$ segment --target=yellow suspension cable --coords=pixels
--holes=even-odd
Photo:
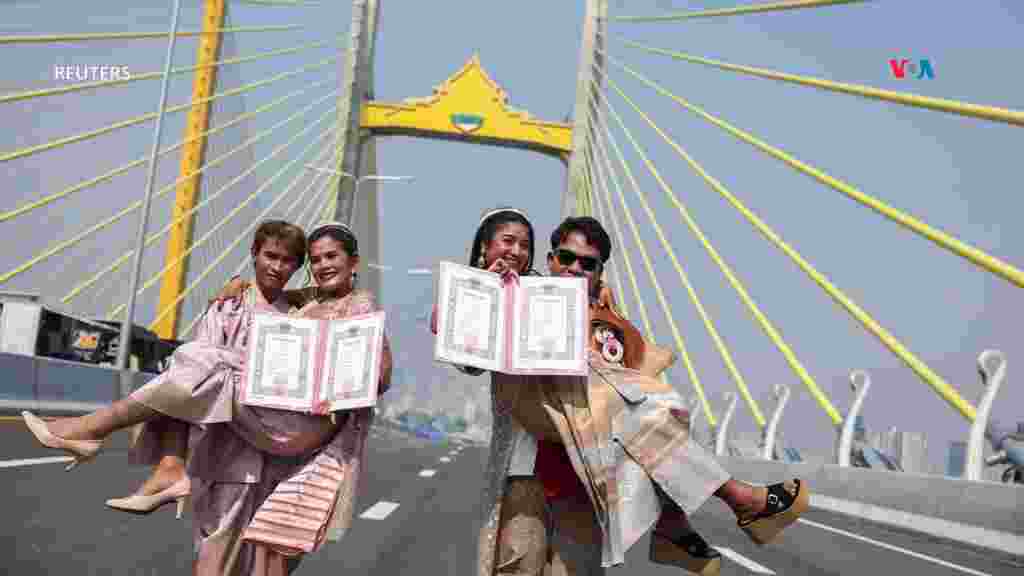
[[[1024,126],[1024,112],[999,107],[966,103],[952,100],[894,91],[853,84],[837,82],[811,77],[785,73],[759,68],[732,64],[711,59],[698,57],[679,52],[646,46],[620,37],[615,37],[626,45],[651,53],[663,55],[679,60],[715,67],[720,69],[788,82],[895,103],[970,117],[1005,123],[1018,126]]]
[[[174,181],[157,191],[155,197],[159,198],[174,190],[177,185],[184,180],[198,175],[209,169],[218,165],[236,153],[249,147],[268,136],[281,127],[303,116],[314,107],[335,94],[336,90],[307,105],[295,113],[263,131],[255,135],[233,149],[210,161],[188,174],[181,175]],[[198,205],[174,219],[157,232],[151,235],[144,243],[145,248],[168,233],[171,228],[215,199],[254,170],[260,164],[269,158],[264,158],[251,167],[244,173],[234,179],[215,193]],[[88,280],[77,286],[61,300],[66,303],[100,279],[104,278],[128,261],[134,251],[130,250],[122,255],[110,265],[92,276]],[[136,202],[132,209],[142,206],[140,202]]]
[[[850,314],[860,322],[939,394],[945,400],[971,422],[975,416],[975,409],[951,386],[906,348],[891,334],[812,266],[769,227],[689,156],[679,145],[670,138],[608,78],[609,83],[684,159],[710,186],[721,194],[770,241],[783,251],[807,274]],[[834,418],[838,426],[839,419]]]
[[[255,135],[233,149],[206,163],[202,166],[188,174],[181,175],[174,181],[158,190],[154,197],[159,198],[174,190],[180,182],[198,175],[209,169],[218,165],[238,152],[247,148],[271,134],[279,128],[303,116],[316,106],[337,93],[337,89],[307,105],[295,113],[263,131]],[[174,219],[157,232],[149,236],[144,243],[144,247],[148,247],[154,242],[168,233],[171,228],[212,201],[256,168],[252,166],[244,173],[233,180],[186,213]],[[75,287],[61,299],[63,303],[68,303],[76,296],[102,278],[107,277],[130,259],[135,250],[129,250],[116,259],[112,264],[96,273],[84,282]],[[141,202],[136,202],[134,208],[141,206]],[[258,161],[257,166],[268,158]]]
[[[97,232],[109,226],[142,206],[142,201],[138,200],[133,203],[113,216],[87,229],[68,240],[59,243],[43,251],[24,263],[0,276],[0,286],[15,276],[28,270],[40,263]],[[215,165],[214,162],[220,163],[230,155],[244,148],[244,144],[214,161],[208,163],[195,172],[197,173]],[[186,176],[182,176],[172,184],[163,188],[156,193],[155,197],[161,197],[174,188],[181,179],[196,175],[192,174]],[[267,134],[269,130],[253,138],[261,138]]]
[[[327,207],[331,207],[333,215],[333,208],[332,204],[336,204],[338,196],[336,186],[340,181],[341,176],[337,174],[331,174],[328,179],[324,181],[324,187],[316,195],[311,203],[302,210],[296,220],[296,222],[302,222],[304,229],[309,230],[316,223],[321,220],[329,220],[331,216],[324,216]],[[333,149],[336,156],[340,152],[341,148],[338,144],[337,138]],[[323,193],[331,189],[334,192],[325,195]],[[324,195],[322,200],[316,200],[322,195]],[[317,172],[319,176],[323,172]],[[308,210],[313,207],[312,211]]]
[[[292,215],[300,203],[305,200],[310,190],[312,190],[321,174],[315,173],[309,185],[295,200],[287,210],[284,217],[285,221],[293,221],[297,222],[301,220],[293,220]],[[205,310],[200,310],[194,314],[192,319],[186,327],[181,333],[183,335],[191,334],[199,320],[200,320],[205,312]],[[240,275],[242,271],[249,262],[249,255],[242,257],[240,264],[229,278]],[[230,253],[241,241],[242,235],[233,244],[221,252],[224,254]],[[326,184],[311,200],[310,205],[329,188]],[[332,150],[329,146],[324,152]],[[336,176],[330,176],[328,182]],[[337,133],[336,131],[335,144],[337,141]],[[325,156],[321,156],[321,160]]]
[[[607,183],[610,180],[614,182],[617,188],[621,190],[621,185],[612,170],[610,162],[605,155],[605,161],[608,167],[606,172],[603,168],[599,174],[604,184],[605,198],[599,198],[604,201],[604,210],[609,215],[613,230],[620,243],[623,256],[622,261],[626,268],[627,275],[634,297],[637,301],[641,319],[647,338],[653,342],[655,335],[637,279],[633,266],[626,250],[625,237],[622,233],[620,222],[612,206],[610,188]],[[589,144],[592,149],[599,150],[595,145],[593,135],[588,135]],[[626,293],[622,292],[623,298]]]
[[[701,318],[735,384],[744,398],[759,428],[764,428],[766,421],[756,401],[750,393],[745,380],[733,361],[729,352],[697,294],[658,222],[646,198],[634,181],[633,189],[640,201],[663,247],[666,251],[690,299]],[[664,312],[675,334],[681,334],[675,323],[671,308],[667,301],[659,298],[662,302]],[[657,292],[661,292],[653,273],[653,269],[649,270]],[[607,125],[604,125],[609,141],[614,142]],[[702,388],[699,392],[702,402],[706,400]],[[634,227],[632,216],[627,213],[631,227]],[[619,200],[626,211],[624,195]],[[637,242],[642,241],[636,232],[634,236]],[[678,340],[682,348],[682,336],[678,335]]]
[[[310,215],[310,222],[312,222],[316,219],[318,214],[320,214],[319,219],[322,220],[333,220],[333,216],[336,211],[338,199],[338,194],[325,196],[325,205],[320,207]],[[339,158],[342,150],[339,146],[335,151]],[[353,193],[357,192],[353,186]],[[339,184],[341,176],[338,176]],[[303,216],[306,214],[303,211]]]
[[[827,7],[837,5],[857,3],[863,3],[871,0],[789,0],[783,1],[724,8],[685,12],[658,16],[626,16],[610,17],[608,21],[619,22],[654,22],[677,21],[700,18],[738,15],[776,11],[808,8]]]
[[[305,200],[315,185],[319,177],[319,173],[315,173],[304,190],[296,196],[289,207],[285,212],[283,219],[289,222],[298,222],[292,219],[292,215],[300,203]],[[261,222],[270,211],[289,194],[291,189],[303,178],[305,172],[299,172],[292,182],[261,214],[254,218],[254,222]],[[187,326],[177,334],[178,339],[190,335],[195,325],[205,312],[206,306],[201,306],[196,312]],[[330,146],[325,146],[313,161],[317,165],[325,159],[329,153],[333,151],[334,145],[338,140],[338,130],[331,128],[335,133],[334,143]],[[225,259],[248,234],[237,234],[234,243],[222,250],[218,261]],[[240,264],[236,270],[228,279],[239,275],[249,261],[251,255],[245,254],[242,258]]]
[[[227,216],[200,239],[192,244],[172,261],[167,263],[158,273],[153,276],[136,292],[137,297],[152,286],[168,271],[176,264],[185,258],[196,248],[204,243],[208,237],[228,220],[238,214],[242,208],[250,203],[270,183],[276,180],[284,170],[294,164],[313,144],[309,144],[297,157],[289,162],[271,178],[263,183]],[[282,151],[323,121],[338,106],[334,105],[316,120],[295,135],[264,158],[235,178],[214,195],[208,198],[204,202],[208,202],[250,174],[260,165],[278,155]],[[108,317],[113,318],[117,317],[123,309],[123,303],[110,312]],[[191,213],[187,213],[178,218],[188,217]],[[197,204],[190,212],[199,207]],[[180,298],[173,303],[180,302]],[[157,320],[163,317],[163,313]],[[165,313],[170,311],[169,307]]]
[[[332,220],[335,213],[338,199],[337,193],[327,195],[317,209],[310,213],[310,217],[306,223],[306,228],[309,229],[319,222]]]
[[[1013,266],[925,223],[857,189],[851,185],[799,160],[785,152],[732,125],[727,122],[708,113],[699,107],[674,94],[626,65],[609,56],[608,60],[658,92],[745,142],[784,162],[795,169],[808,175],[903,226],[927,238],[942,247],[966,259],[979,267],[999,276],[1020,287],[1024,287],[1024,272]]]
[[[610,102],[606,100],[606,104],[627,136],[663,189],[680,212],[691,231],[698,239],[758,322],[761,327],[783,354],[790,366],[819,403],[836,427],[842,423],[842,417],[816,383],[778,332],[749,295],[743,285],[711,244],[692,218],[689,213],[661,177],[615,111]]]
[[[656,337],[647,315],[646,306],[641,295],[631,264],[628,259],[626,251],[624,238],[621,234],[618,221],[609,201],[607,210],[612,219],[613,229],[615,236],[618,240],[623,259],[627,264],[634,296],[638,303],[647,338],[652,343],[656,342]],[[595,169],[600,169],[593,159],[594,141],[592,132],[586,135],[588,146],[584,149],[588,151],[587,160],[588,168],[594,171],[595,178],[600,178],[606,195],[610,200],[610,189],[607,184],[607,180]],[[606,221],[604,216],[605,212],[602,207],[601,194],[597,192],[597,199],[593,201],[593,205],[597,207],[598,219],[602,222]],[[619,292],[624,301],[625,295],[621,280],[617,275],[617,266],[614,270]],[[659,375],[660,380],[667,385],[671,385],[666,370]],[[628,320],[628,315],[624,306],[620,311],[624,318]]]
[[[173,302],[160,312],[149,326],[155,326],[208,275],[223,260],[261,223],[264,218],[288,193],[304,175],[301,171],[284,192],[278,195],[243,232],[238,235],[235,241],[212,262],[205,268],[203,272],[178,295]],[[303,150],[303,154],[326,137],[330,133],[335,131],[338,127],[330,127],[324,133]],[[271,178],[267,183],[277,179],[285,170],[287,166]],[[301,154],[288,164],[290,165],[302,158]],[[246,203],[252,200],[248,199]]]
[[[636,193],[658,240],[669,256],[683,286],[703,324],[711,337],[726,369],[739,390],[740,395],[751,410],[752,415],[760,428],[764,428],[767,423],[759,405],[750,392],[745,380],[734,362],[727,346],[718,331],[714,322],[697,294],[671,244],[657,221],[645,195],[640,190],[638,186],[632,190]],[[671,320],[673,316],[668,307],[664,314]]]
[[[92,138],[124,128],[143,123],[158,117],[160,112],[154,112],[116,123],[112,125],[72,136],[62,138],[46,143],[32,146],[0,155],[0,162],[5,162]],[[333,57],[301,68],[295,71],[283,73],[265,80],[259,81],[183,104],[174,106],[166,109],[163,114],[169,114],[188,109],[196,104],[213,101],[225,97],[236,95],[293,76],[324,67],[334,62],[339,57]]]
[[[585,153],[585,166],[584,177],[586,184],[584,190],[582,209],[582,215],[593,217],[594,215],[593,198],[593,185],[594,187],[592,166],[589,162],[590,158]]]
[[[616,293],[622,302],[618,311],[625,319],[629,320],[628,308],[625,304],[626,295],[616,258],[612,259],[609,265],[609,271],[616,286]],[[593,149],[588,146],[587,151],[587,163],[594,171],[597,186],[607,188],[607,182],[602,178],[593,156]],[[611,213],[606,216],[601,199],[601,193],[597,193],[597,199],[594,203],[598,220],[605,222],[610,221]],[[617,243],[618,249],[623,259],[627,258],[624,241],[617,229],[613,231],[615,235],[613,241]],[[639,304],[639,295],[635,293],[635,296]]]
[[[618,189],[620,206],[628,224],[650,280],[667,319],[682,360],[695,390],[700,399],[709,423],[714,423],[715,419],[701,383],[687,349],[682,335],[671,314],[670,307],[654,272],[650,258],[643,243],[621,188]],[[623,170],[636,192],[639,186],[608,126],[603,125],[605,136],[615,151]],[[599,151],[603,151],[605,159],[610,163],[607,153],[603,147],[598,147]],[[609,193],[607,198],[609,211],[612,201]]]
[[[161,78],[164,72],[149,72],[118,79],[80,83],[52,88],[40,89],[0,95],[0,104],[93,89],[130,83],[140,81]],[[223,60],[207,64],[202,64],[172,69],[168,74],[175,75],[220,66],[233,65],[296,52],[329,44],[329,41],[321,41],[292,48],[260,53],[249,56]],[[338,35],[339,39],[345,35]]]
[[[22,214],[49,204],[57,200],[62,199],[96,184],[107,181],[134,168],[145,164],[150,159],[147,155],[101,175],[73,185],[61,191],[48,195],[7,212],[0,213],[0,222],[14,218]],[[322,81],[293,92],[285,96],[252,111],[240,115],[226,123],[210,129],[190,138],[181,141],[157,153],[158,158],[170,153],[200,138],[215,134],[243,121],[265,112],[294,97],[305,93],[311,89],[321,86],[329,81]]]
[[[335,190],[335,193],[326,195],[315,207],[313,211],[307,211],[309,207],[314,207],[313,203],[302,211],[300,218],[306,218],[304,228],[309,230],[315,224],[321,221],[330,220],[334,212],[337,200],[337,194]],[[331,175],[331,180],[340,180],[340,176]],[[334,186],[338,182],[331,182],[328,186]]]
[[[106,40],[143,39],[159,39],[166,38],[171,34],[165,32],[121,32],[66,34],[27,36],[0,36],[0,44],[75,42],[80,41]],[[204,34],[222,34],[246,32],[269,32],[294,30],[303,28],[303,25],[282,25],[280,26],[243,27],[232,27],[213,30]],[[201,36],[204,32],[198,31],[184,31],[176,33],[175,38]]]
[[[323,211],[320,216],[320,220],[328,220],[332,219],[330,215],[335,214],[337,205],[338,199],[336,195],[329,198],[326,206],[323,207]]]
[[[192,251],[206,243],[218,229],[241,213],[242,209],[249,204],[265,191],[268,186],[279,178],[290,168],[306,156],[309,151],[316,145],[322,142],[336,129],[332,127],[324,131],[320,136],[313,140],[292,159],[283,166],[223,218],[200,238],[192,244],[180,255],[158,272],[139,290],[139,294],[157,283],[161,277],[165,274],[176,264],[189,255]],[[182,294],[173,302],[163,309],[151,325],[152,330],[166,315],[170,313],[187,294]],[[296,136],[301,136],[310,128],[317,125],[331,113],[335,111],[336,107],[327,111],[322,118],[312,124]],[[293,187],[304,174],[301,170],[297,176],[280,197]],[[276,201],[271,204],[276,205]]]

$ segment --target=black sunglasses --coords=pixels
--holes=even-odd
[[[601,263],[598,258],[591,256],[581,256],[567,249],[559,249],[553,252],[553,254],[562,266],[571,266],[576,260],[580,260],[581,268],[587,272],[592,272],[597,270]]]

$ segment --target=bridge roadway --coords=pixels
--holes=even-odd
[[[127,435],[119,432],[98,459],[66,474],[59,454],[36,445],[18,419],[3,416],[0,421],[0,492],[4,501],[0,537],[0,564],[6,574],[142,575],[153,576],[188,574],[191,558],[190,514],[176,522],[171,504],[149,516],[135,516],[106,509],[103,500],[128,493],[145,476],[145,469],[127,466]],[[433,443],[378,425],[371,438],[369,461],[352,531],[342,542],[330,544],[304,561],[297,574],[310,576],[331,574],[389,576],[408,574],[472,575],[476,523],[479,516],[481,475],[486,463],[485,446]],[[956,543],[896,530],[813,508],[775,544],[759,549],[738,530],[727,509],[714,499],[692,519],[714,544],[724,549],[723,575],[782,574],[787,576],[849,574],[1007,575],[1024,573],[1022,559],[997,555]],[[648,542],[646,536],[629,551],[626,564],[607,573],[652,576],[679,574],[678,570],[652,564],[646,559]]]

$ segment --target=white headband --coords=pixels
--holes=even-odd
[[[356,236],[352,230],[345,224],[335,221],[326,221],[318,224],[309,232],[308,236],[312,236],[317,232],[324,229],[340,229],[351,236],[356,240]]]
[[[505,207],[507,208],[501,208],[490,210],[484,213],[479,222],[478,226],[482,225],[487,219],[499,213],[508,212],[517,214],[523,217],[524,219],[529,220],[526,213],[520,209]]]

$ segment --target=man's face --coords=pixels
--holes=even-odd
[[[563,240],[556,250],[548,255],[548,264],[550,272],[556,276],[583,277],[587,279],[588,293],[596,298],[601,270],[600,252],[597,247],[588,243],[584,235],[578,231],[571,231]]]
[[[289,251],[287,247],[280,239],[272,237],[266,239],[255,256],[254,268],[257,285],[264,291],[274,292],[282,290],[298,267],[298,258]]]

